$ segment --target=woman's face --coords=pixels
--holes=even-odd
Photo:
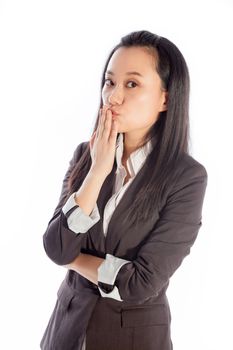
[[[166,91],[162,89],[162,83],[160,78],[155,69],[155,59],[144,49],[140,47],[131,47],[129,48],[121,47],[114,53],[109,62],[105,76],[105,84],[102,90],[102,96],[103,104],[108,106],[117,113],[120,113],[116,117],[118,121],[118,132],[123,132],[138,138],[142,138],[147,131],[155,122],[158,118],[160,112],[166,110],[166,99],[167,95]]]

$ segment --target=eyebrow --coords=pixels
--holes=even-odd
[[[140,73],[135,71],[133,71],[125,73],[128,75],[137,75],[141,77],[143,77]],[[106,74],[114,75],[115,74],[111,71],[110,70],[106,71]]]

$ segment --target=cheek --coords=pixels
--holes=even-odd
[[[142,114],[146,116],[151,114],[154,111],[155,107],[155,100],[153,96],[149,93],[144,93],[142,94],[138,94],[138,96],[136,98],[132,99],[132,110],[133,110],[138,114],[142,115]]]
[[[146,91],[139,91],[141,92],[134,96],[133,95],[131,102],[132,102],[132,106],[134,106],[134,108],[135,112],[146,114],[151,113],[151,112],[155,105],[155,100],[154,96],[151,91]]]
[[[104,103],[106,100],[106,93],[102,90],[101,96]]]
[[[138,94],[137,99],[140,103],[144,103],[151,104],[149,105],[155,104],[157,97],[155,93],[151,90],[146,90],[146,91],[140,94]]]
[[[103,101],[106,101],[108,98],[109,94],[106,89],[107,88],[103,88],[101,93]]]

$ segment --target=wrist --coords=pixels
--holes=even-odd
[[[94,177],[94,178],[99,180],[103,182],[104,182],[105,178],[106,180],[107,174],[103,173],[104,172],[99,171],[95,165],[92,165],[90,169],[88,174],[90,177]]]

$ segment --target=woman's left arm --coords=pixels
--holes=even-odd
[[[98,268],[100,265],[105,259],[101,258],[98,257],[93,255],[80,253],[72,262],[66,265],[63,265],[64,267],[75,271],[92,282],[97,285],[98,283]]]

